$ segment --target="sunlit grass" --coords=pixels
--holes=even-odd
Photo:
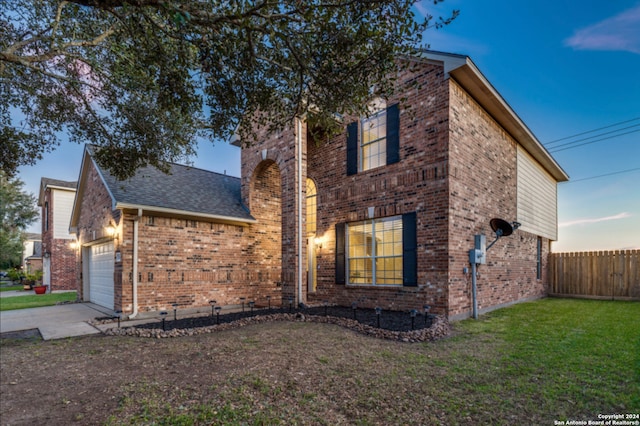
[[[10,297],[4,297],[0,299],[0,311],[14,310],[47,306],[51,306],[60,302],[71,301],[76,301],[76,292],[65,292],[63,293],[58,293],[39,295],[30,295]]]

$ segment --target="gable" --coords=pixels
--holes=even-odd
[[[73,237],[69,232],[69,228],[75,195],[75,191],[52,190],[53,210],[50,214],[52,214],[53,238],[56,239],[72,239]]]

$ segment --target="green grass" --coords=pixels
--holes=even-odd
[[[409,344],[372,338],[335,326],[306,323],[275,322],[195,336],[161,340],[126,337],[70,339],[53,343],[3,344],[3,371],[18,371],[26,356],[47,361],[47,368],[16,377],[4,404],[22,404],[21,394],[34,383],[52,381],[57,393],[70,401],[83,401],[77,414],[88,424],[126,425],[133,424],[178,425],[387,425],[404,424],[445,425],[545,425],[568,420],[598,420],[598,414],[640,413],[640,302],[598,301],[551,298],[517,305],[454,324],[452,336],[432,343]],[[69,424],[75,420],[63,410],[53,410],[58,401],[49,402],[34,419],[49,419],[50,423]],[[87,371],[83,382],[65,382],[64,377],[68,370]],[[86,397],[98,387],[111,397],[105,401]],[[136,356],[122,360],[123,348]],[[113,369],[114,362],[123,368]]]
[[[4,297],[0,299],[0,311],[14,310],[55,305],[59,302],[71,301],[75,301],[77,296],[75,292],[66,292],[64,293],[58,293],[39,295],[30,295],[10,297]]]
[[[22,290],[24,286],[20,285],[8,285],[6,286],[0,286],[0,292],[9,291],[15,291]]]
[[[640,303],[559,299],[546,299],[517,305],[482,316],[479,321],[467,320],[456,324],[456,335],[446,340],[418,345],[383,345],[384,351],[370,353],[379,342],[355,339],[349,356],[358,359],[357,367],[341,371],[339,366],[350,364],[337,353],[316,356],[321,361],[315,368],[326,372],[310,390],[303,391],[296,386],[280,388],[265,376],[253,373],[228,381],[219,398],[224,404],[212,402],[194,407],[176,417],[176,407],[157,407],[144,412],[144,416],[132,419],[160,424],[252,424],[321,423],[322,415],[315,416],[330,404],[324,396],[336,393],[335,383],[342,383],[342,387],[353,388],[341,402],[344,411],[360,413],[350,420],[357,424],[404,424],[414,422],[425,424],[553,424],[553,420],[564,421],[574,419],[597,420],[597,413],[640,412]],[[296,413],[284,421],[276,416],[278,412]],[[262,411],[253,410],[258,400],[262,405]],[[150,399],[143,399],[142,404],[150,409]],[[285,405],[272,395],[282,395]],[[260,347],[265,343],[256,338],[256,346]]]

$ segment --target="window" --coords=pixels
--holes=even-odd
[[[386,165],[386,109],[373,114],[370,118],[361,119],[360,124],[360,161],[358,170],[363,171]]]
[[[537,247],[536,268],[536,277],[538,280],[542,279],[542,238],[538,236],[537,241]]]
[[[49,229],[49,205],[48,201],[46,201],[44,207],[44,227],[45,231],[48,231]]]
[[[379,101],[374,108],[374,112],[371,116],[349,124],[347,128],[347,175],[352,175],[357,173],[386,165],[395,163],[399,161],[399,111],[397,103],[384,109],[384,102]]]
[[[307,178],[306,183],[306,227],[307,235],[312,235],[316,233],[317,209],[317,189],[315,184],[312,179]]]
[[[416,213],[411,213],[403,215],[336,225],[336,282],[340,284],[363,285],[396,285],[413,286],[417,285],[416,240]]]

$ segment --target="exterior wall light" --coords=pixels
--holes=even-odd
[[[114,225],[110,225],[105,228],[105,233],[110,237],[114,237],[116,234],[116,229]]]

